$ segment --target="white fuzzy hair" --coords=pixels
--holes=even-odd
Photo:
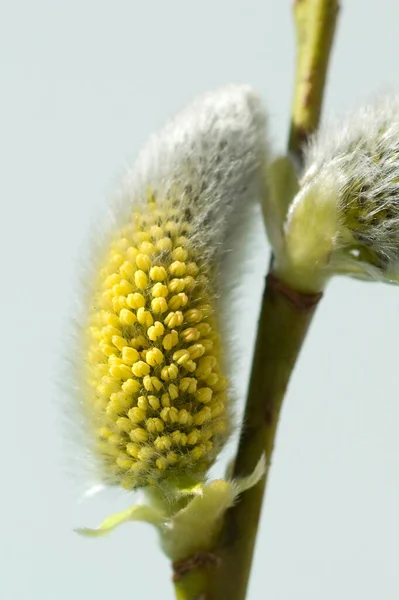
[[[302,184],[312,184],[312,180],[317,180],[322,188],[323,181],[335,191],[338,201],[338,213],[341,226],[349,229],[355,239],[378,255],[382,261],[381,265],[397,261],[399,256],[399,97],[395,95],[387,95],[324,126],[313,137],[305,151],[305,173]],[[359,218],[359,227],[353,225],[353,219]],[[348,224],[347,219],[349,213],[352,218],[352,222]]]
[[[168,122],[160,132],[153,134],[140,153],[135,164],[127,176],[116,209],[116,219],[122,223],[126,221],[133,209],[146,199],[146,192],[149,185],[158,199],[167,198],[170,193],[180,199],[181,209],[192,208],[194,215],[194,233],[190,235],[190,241],[213,252],[225,238],[227,221],[233,214],[259,198],[263,191],[262,169],[266,156],[265,115],[260,99],[249,85],[228,85],[216,91],[207,93],[195,100]]]
[[[140,153],[133,167],[127,174],[121,189],[94,235],[88,266],[84,266],[84,275],[80,277],[82,283],[81,306],[77,317],[76,338],[72,353],[73,372],[68,392],[84,409],[86,384],[82,375],[85,349],[81,333],[86,327],[95,288],[98,268],[107,252],[110,242],[121,228],[127,224],[132,214],[147,203],[149,187],[161,205],[173,199],[181,211],[190,210],[192,230],[188,236],[192,245],[197,248],[202,258],[212,262],[214,276],[212,294],[216,303],[223,296],[217,316],[222,330],[222,341],[227,343],[230,326],[224,319],[231,320],[231,313],[224,315],[226,282],[231,279],[223,265],[228,263],[230,272],[233,265],[236,275],[240,265],[239,261],[232,261],[232,256],[239,258],[243,233],[247,234],[253,207],[266,192],[265,170],[268,154],[266,135],[266,119],[260,99],[250,86],[244,85],[229,85],[196,99],[168,122],[160,132],[152,135]],[[93,453],[91,449],[91,437],[83,409],[81,416],[80,432],[76,432],[76,414],[73,419],[75,430],[73,437],[83,442],[84,454],[80,451],[79,461],[82,468],[82,457],[88,457],[89,469],[93,474]],[[229,361],[224,365],[229,372]],[[225,255],[229,259],[222,264]],[[102,469],[95,469],[99,475]]]

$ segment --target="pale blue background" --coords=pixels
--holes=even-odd
[[[172,599],[169,566],[157,547],[155,532],[145,525],[128,525],[107,539],[93,541],[80,538],[71,530],[78,525],[92,525],[132,500],[122,492],[103,494],[79,504],[80,480],[71,475],[60,390],[54,382],[69,344],[66,320],[72,304],[77,269],[94,219],[114,189],[124,165],[131,161],[147,136],[194,94],[230,81],[249,82],[260,91],[269,109],[271,136],[277,149],[285,147],[293,70],[293,30],[288,0],[157,0],[150,2],[132,0],[2,1],[0,25],[0,150],[1,396],[1,467],[0,597],[5,600]],[[396,599],[399,595],[398,553],[399,549],[399,399],[398,395],[399,289],[337,279],[331,285],[317,315],[293,379],[283,412],[248,598],[276,600]],[[360,103],[376,91],[399,88],[398,8],[395,0],[347,0],[343,6],[326,98],[326,112],[332,114]],[[256,317],[267,256],[262,230],[259,224],[257,251],[243,285],[244,302],[236,328],[243,359],[236,382],[243,398],[246,385]]]

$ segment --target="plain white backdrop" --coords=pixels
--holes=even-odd
[[[143,2],[136,0],[1,1],[0,31],[0,152],[1,394],[0,597],[5,600],[161,599],[173,600],[168,563],[158,549],[156,535],[147,525],[130,524],[101,540],[81,539],[72,527],[92,524],[134,501],[127,493],[111,490],[79,504],[84,482],[73,473],[80,448],[69,443],[71,432],[64,425],[65,402],[56,381],[70,343],[67,320],[71,314],[77,275],[92,225],[115,188],[124,167],[132,161],[146,137],[195,94],[231,81],[252,83],[262,95],[270,116],[270,136],[277,151],[285,148],[293,76],[294,44],[290,0],[178,0]],[[398,395],[399,289],[339,279],[330,284],[313,323],[286,397],[256,552],[248,598],[276,600],[396,599],[399,595],[398,553],[399,549],[399,400]],[[325,114],[335,114],[369,99],[376,92],[399,89],[397,7],[395,0],[343,0],[326,96]],[[243,403],[268,252],[260,220],[254,231],[246,277],[240,282],[242,302],[236,312],[236,345],[242,357],[235,382]]]

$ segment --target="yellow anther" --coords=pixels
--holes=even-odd
[[[133,348],[129,347],[124,347],[122,350],[122,359],[124,363],[131,366],[132,365],[139,360],[139,354],[137,350]]]
[[[178,461],[178,455],[174,452],[169,452],[166,457],[166,459],[169,465],[173,465],[177,463]]]
[[[149,255],[153,254],[155,251],[155,247],[151,242],[147,241],[143,241],[140,245],[140,252],[144,254]]]
[[[168,467],[168,463],[165,457],[161,457],[157,459],[155,463],[157,468],[161,471],[166,469]]]
[[[100,351],[106,356],[108,357],[114,353],[115,351],[115,347],[112,346],[103,342],[100,342],[99,347]]]
[[[173,360],[177,362],[180,365],[184,365],[186,361],[190,359],[190,355],[187,349],[177,350],[173,355]]]
[[[147,276],[143,270],[137,270],[134,276],[134,280],[136,285],[138,289],[144,289],[146,288],[148,284],[148,280]]]
[[[140,385],[138,381],[133,379],[129,379],[123,383],[122,386],[122,390],[127,394],[134,394],[140,391]]]
[[[152,226],[150,229],[151,236],[155,239],[159,239],[161,238],[163,234],[163,230],[162,227],[158,226]]]
[[[130,246],[126,251],[126,257],[127,257],[129,262],[134,264],[135,263],[135,259],[138,253],[138,252],[137,248]]]
[[[142,409],[145,410],[147,410],[148,406],[148,401],[146,397],[144,396],[140,396],[137,400],[137,406]]]
[[[176,384],[170,384],[168,387],[168,391],[171,399],[173,400],[179,397],[179,390]]]
[[[129,491],[133,489],[135,485],[135,480],[133,475],[132,474],[133,469],[135,469],[139,466],[142,467],[141,463],[133,462],[132,466],[129,471],[131,472],[127,475],[121,475],[120,482],[121,487],[124,489]]]
[[[135,314],[130,310],[126,309],[122,309],[120,312],[119,317],[120,323],[125,326],[130,326],[134,324],[137,320]]]
[[[191,327],[190,327],[181,332],[181,337],[184,342],[190,342],[198,340],[200,337],[200,333],[197,328]]]
[[[192,460],[196,461],[200,459],[203,456],[204,452],[204,448],[201,444],[200,446],[197,446],[191,450],[190,455],[191,453]]]
[[[126,296],[134,290],[133,286],[126,279],[122,279],[119,283],[113,286],[112,291],[115,296]]]
[[[151,418],[147,419],[146,423],[146,427],[149,433],[153,433],[153,434],[162,432],[164,429],[164,424],[162,420],[160,418],[156,417],[157,418]]]
[[[170,350],[179,343],[179,338],[178,334],[176,330],[172,330],[172,332],[166,335],[163,340],[163,346],[166,350]]]
[[[128,249],[129,243],[130,243],[128,238],[124,236],[121,237],[113,243],[114,247],[120,250],[126,250],[127,247]]]
[[[227,378],[224,377],[219,375],[218,380],[212,387],[212,389],[216,392],[221,392],[225,391],[228,387],[228,382]]]
[[[171,293],[175,294],[183,291],[185,288],[184,280],[182,279],[175,278],[170,281],[168,285],[168,288]]]
[[[102,320],[104,325],[107,325],[112,326],[116,328],[119,326],[119,320],[117,316],[117,315],[107,311],[103,311],[102,316]]]
[[[183,292],[177,294],[172,296],[169,300],[169,305],[170,309],[174,311],[179,308],[182,307],[186,306],[188,302],[188,298],[186,294]]]
[[[213,392],[209,387],[205,387],[197,390],[196,395],[196,397],[200,403],[206,404],[210,402],[212,398]]]
[[[146,362],[142,361],[138,361],[132,366],[132,370],[133,374],[137,377],[144,377],[144,376],[149,374],[150,370],[150,367]]]
[[[140,243],[144,241],[149,241],[151,238],[150,233],[146,231],[137,231],[134,236],[138,243]],[[141,246],[140,249],[142,252]]]
[[[197,309],[190,309],[185,312],[184,317],[185,321],[189,323],[198,323],[202,320],[203,316],[201,310]]]
[[[186,267],[187,269],[186,263],[178,261],[175,261],[170,265],[168,270],[171,275],[176,276],[183,276],[186,272]]]
[[[139,450],[137,458],[142,461],[149,461],[154,455],[154,449],[148,446],[144,446]]]
[[[105,427],[101,427],[99,430],[99,436],[104,439],[107,439],[112,435],[112,431],[109,429]]]
[[[168,304],[165,298],[166,297],[157,297],[152,300],[151,304],[151,308],[154,313],[156,313],[160,314],[165,312],[168,308]]]
[[[104,287],[105,289],[109,289],[120,282],[122,278],[119,274],[115,273],[113,273],[107,277],[104,282]]]
[[[194,417],[193,421],[195,425],[201,425],[210,419],[211,419],[211,411],[209,407],[206,406],[200,410]]]
[[[210,424],[207,426],[202,428],[201,431],[201,439],[204,443],[205,442],[211,439],[215,434],[215,430],[214,425]]]
[[[112,292],[112,290],[107,290],[101,294],[101,304],[102,308],[109,310],[111,310],[111,309],[115,311],[114,304],[113,300],[114,300]]]
[[[144,348],[148,346],[148,342],[145,336],[143,335],[138,335],[130,340],[130,346],[135,348],[137,349]]]
[[[127,301],[126,296],[121,295],[119,296],[114,296],[112,299],[112,306],[114,311],[118,313],[124,308],[127,308]]]
[[[164,381],[173,380],[178,376],[178,368],[173,362],[171,365],[163,367],[161,371],[161,377]]]
[[[112,376],[116,379],[127,379],[129,378],[131,374],[131,370],[127,366],[122,364],[123,365],[113,365],[111,366],[109,371]]]
[[[199,307],[199,308],[201,311],[204,319],[205,319],[211,316],[214,312],[214,311],[213,307],[209,304],[204,304]]]
[[[128,454],[135,458],[137,458],[140,450],[140,446],[136,443],[128,443],[126,446],[126,450]]]
[[[153,410],[158,410],[160,407],[160,403],[159,399],[155,396],[153,395],[149,395],[148,398],[148,403]]]
[[[167,273],[164,267],[162,266],[153,266],[150,270],[150,277],[153,281],[160,282],[164,281],[167,277]]]
[[[119,270],[121,275],[125,279],[129,279],[133,277],[136,270],[134,266],[131,262],[127,261],[125,261],[121,266]]]
[[[170,449],[172,444],[171,440],[169,436],[158,436],[154,441],[154,446],[160,451],[168,450]]]
[[[113,411],[117,413],[121,413],[127,410],[131,405],[131,400],[126,393],[118,391],[120,392],[113,392],[110,396],[110,400],[107,407],[111,412]]]
[[[119,382],[114,379],[115,378],[109,377],[104,377],[101,382],[98,388],[98,391],[106,396],[110,396],[113,392],[116,392],[119,388]]]
[[[187,348],[190,355],[190,358],[195,360],[195,359],[200,357],[205,353],[205,349],[203,345],[201,344],[195,344]]]
[[[137,310],[137,322],[147,328],[151,326],[153,323],[153,318],[150,312],[149,311],[142,307]]]
[[[105,340],[110,341],[112,337],[120,335],[121,332],[119,328],[114,327],[110,325],[106,325],[108,326],[103,327],[101,331],[102,336]]]
[[[176,246],[181,246],[185,247],[190,245],[190,243],[189,239],[184,236],[181,236],[176,239]]]
[[[148,338],[152,341],[156,341],[158,338],[162,336],[165,330],[164,325],[160,322],[159,321],[155,321],[154,325],[148,328],[147,333]]]
[[[185,369],[191,373],[193,373],[196,371],[197,365],[194,361],[190,360],[187,360],[184,365]]]
[[[132,422],[133,423],[139,423],[143,421],[146,417],[146,410],[138,407],[134,407],[129,410],[128,414],[129,418]]]
[[[183,322],[183,314],[180,310],[175,312],[171,312],[166,316],[164,320],[164,324],[169,328],[172,329],[177,326],[181,325]]]
[[[170,407],[171,405],[171,401],[170,397],[168,393],[164,393],[161,398],[161,403],[163,407]]]
[[[105,267],[103,271],[105,276],[106,271],[108,273],[112,272],[116,270],[123,264],[124,260],[124,254],[122,254],[118,249],[114,249],[116,250],[110,252],[109,256],[109,260],[108,269],[106,268]]]
[[[157,298],[161,297],[166,298],[168,294],[168,287],[160,282],[157,282],[152,288],[151,292],[153,297]]]
[[[209,406],[211,410],[211,414],[212,418],[215,418],[221,415],[222,415],[225,410],[225,405],[223,401],[218,401],[213,403]]]
[[[117,457],[116,462],[119,467],[123,469],[128,469],[132,466],[133,462],[133,460],[125,455],[126,454],[121,454],[121,455]]]
[[[123,441],[123,439],[121,435],[117,433],[113,433],[108,439],[109,444],[116,445],[114,446],[121,445],[122,445]]]
[[[145,429],[138,427],[136,427],[130,431],[129,435],[132,442],[143,443],[145,443],[148,439],[148,433]]]
[[[176,236],[179,232],[179,226],[173,221],[168,221],[165,226],[165,231],[168,233],[172,236]]]
[[[196,284],[195,279],[191,276],[187,276],[182,280],[184,283],[184,287],[186,290],[187,291],[192,291],[194,288]]]
[[[186,261],[188,257],[188,253],[186,249],[180,246],[178,246],[173,250],[172,255],[172,259],[175,261],[185,262]]]
[[[206,379],[206,383],[210,386],[215,386],[218,381],[218,377],[217,373],[213,373],[213,371]]]
[[[113,354],[108,357],[108,364],[111,365],[122,365],[123,363],[122,359],[117,356],[116,354]]]
[[[197,390],[197,380],[194,378],[189,377],[185,377],[183,378],[182,378],[179,384],[179,389],[184,392],[192,394],[193,393]]]
[[[172,248],[173,244],[171,239],[169,237],[165,237],[160,239],[159,239],[156,244],[156,249],[159,251],[164,252],[168,251]]]
[[[133,309],[138,309],[145,306],[145,300],[143,295],[137,292],[136,293],[130,294],[127,297],[126,301],[128,306]]]
[[[163,385],[161,381],[156,377],[152,376],[146,376],[143,380],[144,385],[148,392],[149,391],[159,391],[162,389]]]
[[[148,271],[150,268],[152,263],[150,258],[147,254],[139,253],[136,257],[135,261],[138,268],[139,269],[143,271]]]
[[[189,425],[192,423],[193,419],[190,413],[185,409],[180,409],[179,412],[178,417],[178,421],[180,425]]]
[[[153,349],[147,351],[146,356],[146,363],[151,366],[154,367],[164,362],[165,358],[162,352],[162,351],[157,348],[151,348]]]
[[[177,445],[185,446],[187,443],[187,435],[182,432],[178,430],[177,430],[173,432],[172,432],[170,437],[171,437],[173,443]]]
[[[187,444],[190,445],[196,445],[198,442],[200,438],[200,434],[198,430],[192,430],[187,436]]]
[[[164,422],[176,423],[178,422],[178,418],[179,412],[175,407],[165,407],[161,410],[160,415],[161,417]]]
[[[121,417],[116,420],[116,425],[118,429],[126,433],[129,433],[132,428],[133,425],[129,418],[123,417]]]
[[[213,449],[213,442],[209,440],[205,444],[205,450],[206,454],[209,454]]]
[[[214,348],[214,344],[212,340],[208,339],[204,339],[200,341],[203,346],[206,354],[212,352]]]
[[[195,262],[191,262],[186,265],[186,275],[190,276],[195,277],[198,275],[199,271],[199,269],[196,263]]]

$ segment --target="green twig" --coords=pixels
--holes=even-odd
[[[297,41],[297,58],[289,140],[289,152],[302,164],[302,149],[309,136],[317,129],[320,118],[327,71],[339,8],[338,0],[294,0],[294,13]]]

